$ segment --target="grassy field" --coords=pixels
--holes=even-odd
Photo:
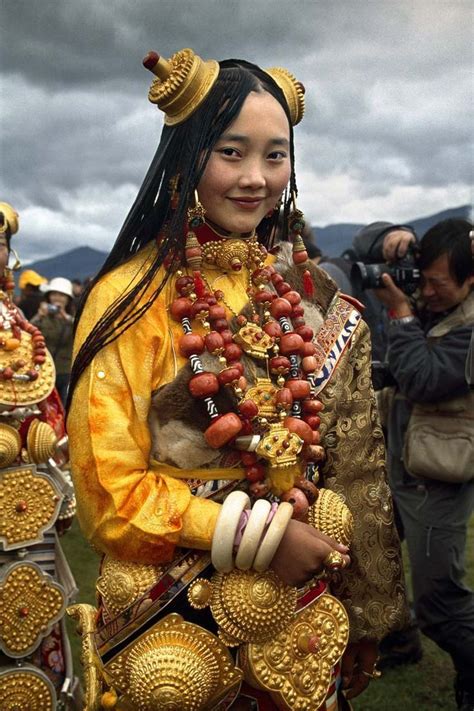
[[[385,672],[381,679],[371,683],[369,690],[353,702],[354,711],[438,711],[454,711],[456,707],[453,698],[453,685],[454,675],[450,657],[430,641],[423,638],[424,654],[423,659],[417,664]],[[62,540],[63,546],[74,573],[79,589],[78,602],[88,602],[95,605],[94,585],[98,567],[98,557],[90,548],[81,535],[76,521],[72,529]],[[474,587],[474,517],[470,525],[467,549],[468,584]],[[74,632],[72,622],[68,621],[76,668],[79,669],[79,638]]]

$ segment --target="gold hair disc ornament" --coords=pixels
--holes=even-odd
[[[3,216],[2,224],[0,224],[0,234],[2,234],[9,230],[11,235],[15,234],[18,230],[19,224],[19,218],[18,214],[10,204],[4,202],[0,202],[0,212]]]
[[[305,86],[300,82],[287,70],[281,67],[273,67],[265,70],[274,80],[283,92],[289,108],[292,125],[296,125],[302,120],[305,109]]]
[[[165,125],[176,125],[185,121],[199,106],[207,96],[217,78],[219,71],[219,63],[214,60],[203,61],[192,49],[186,48],[176,52],[168,61],[155,52],[149,52],[143,61],[143,65],[157,76],[151,86],[148,97],[151,102],[156,104],[165,114]]]

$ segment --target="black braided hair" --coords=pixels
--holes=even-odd
[[[92,289],[109,272],[128,260],[154,239],[157,245],[154,258],[140,280],[122,294],[108,307],[82,345],[75,358],[71,372],[68,400],[68,407],[75,388],[81,375],[101,349],[115,340],[142,317],[157,298],[171,274],[182,261],[184,255],[187,209],[194,199],[194,193],[209,159],[213,147],[226,129],[238,115],[247,96],[253,91],[267,91],[279,102],[287,115],[290,128],[290,150],[291,172],[289,187],[284,199],[283,210],[285,218],[289,212],[292,192],[297,192],[294,171],[294,155],[293,134],[288,107],[283,93],[271,77],[257,66],[242,60],[229,59],[221,62],[218,78],[202,105],[182,124],[172,127],[164,126],[158,148],[135,200],[128,214],[111,251],[99,272],[88,286],[78,309],[76,327]],[[259,240],[270,249],[278,218],[278,211],[270,218],[264,218],[257,229]],[[142,298],[166,258],[171,262],[166,274],[146,300]],[[170,198],[170,182],[176,175],[180,176],[179,198],[176,207],[172,209]],[[279,238],[287,239],[286,231]],[[283,223],[286,229],[286,218]]]

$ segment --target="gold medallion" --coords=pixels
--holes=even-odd
[[[234,340],[242,349],[247,354],[258,359],[263,359],[268,357],[268,351],[274,346],[274,338],[268,335],[259,325],[250,322],[240,328],[238,332],[234,336]]]

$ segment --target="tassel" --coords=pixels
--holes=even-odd
[[[194,291],[198,299],[203,297],[206,291],[206,287],[201,275],[200,271],[193,271],[194,283]]]
[[[310,298],[314,297],[315,293],[315,289],[313,280],[311,274],[309,270],[305,270],[303,274],[303,286],[306,296]]]

